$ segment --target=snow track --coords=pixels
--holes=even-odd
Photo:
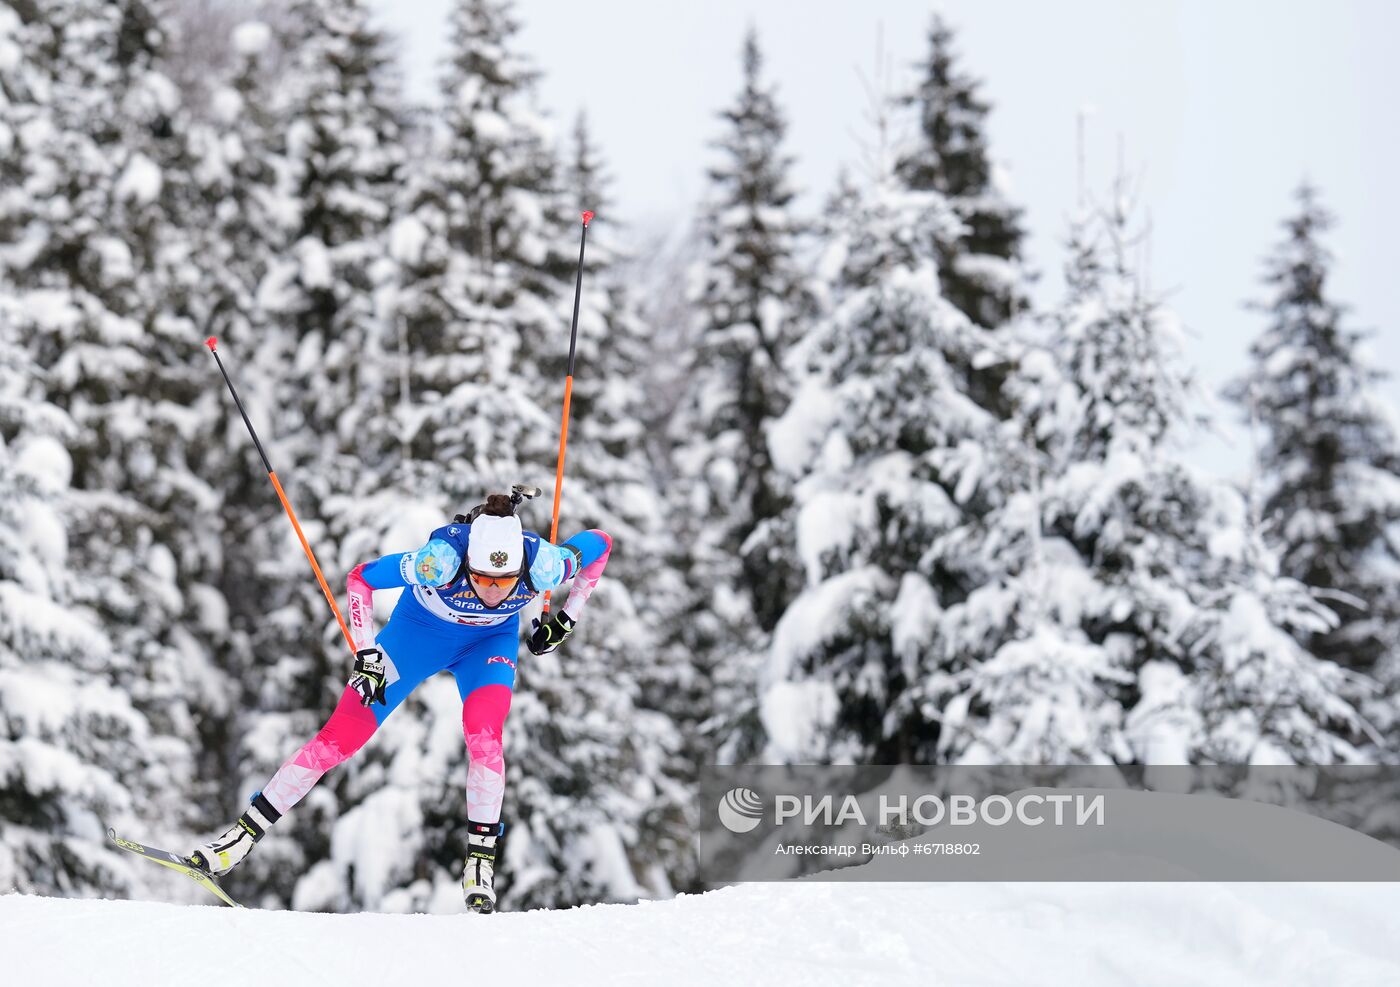
[[[700,985],[754,984],[1157,985],[1395,985],[1400,977],[1400,888],[1378,884],[849,884],[796,882],[742,885],[673,900],[484,916],[295,913],[103,900],[70,900],[13,895],[0,897],[0,939],[6,943],[5,982],[60,987],[151,987],[155,985],[333,987],[356,985],[517,984]]]

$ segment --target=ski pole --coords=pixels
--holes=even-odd
[[[584,255],[588,226],[595,213],[591,211],[585,211],[581,214],[582,226],[574,305],[573,309],[569,355],[566,376],[559,450],[557,463],[550,542],[555,543],[557,536],[569,419],[582,280]],[[543,601],[543,615],[549,615],[550,591],[546,590]]]
[[[288,499],[269,461],[264,449],[217,351],[217,338],[212,336],[206,340],[206,346],[210,349],[261,458],[269,479],[298,537],[324,595],[342,631],[352,654],[356,651],[353,639],[322,573],[321,569]]]

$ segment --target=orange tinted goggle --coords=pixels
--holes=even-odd
[[[510,589],[519,579],[519,574],[496,576],[481,574],[473,571],[468,574],[474,586],[484,588]]]

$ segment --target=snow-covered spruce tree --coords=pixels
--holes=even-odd
[[[72,467],[65,445],[73,441],[74,424],[60,409],[33,396],[38,373],[18,345],[18,318],[8,298],[0,307],[0,613],[0,810],[0,891],[78,896],[129,893],[141,883],[120,858],[94,863],[91,843],[102,840],[104,825],[131,822],[149,773],[161,771],[149,721],[102,671],[112,659],[112,644],[93,613],[74,602],[67,493]],[[0,48],[12,41],[17,22],[9,10],[0,11]]]
[[[1180,463],[1173,440],[1192,419],[1192,382],[1178,367],[1173,317],[1144,287],[1131,258],[1132,238],[1125,194],[1118,188],[1112,208],[1071,228],[1066,300],[1046,318],[1026,325],[1025,346],[1007,387],[1015,402],[1029,482],[976,526],[955,532],[944,551],[978,559],[983,584],[938,621],[939,664],[921,685],[917,701],[942,720],[936,756],[953,761],[1193,763],[1214,760],[1327,762],[1348,757],[1345,735],[1358,729],[1352,686],[1334,665],[1280,644],[1291,625],[1326,620],[1326,614],[1298,596],[1298,584],[1279,579],[1251,539],[1239,494]]]
[[[616,275],[618,231],[603,164],[580,116],[563,172],[564,196],[598,214],[590,227],[571,411],[570,439],[560,525],[561,537],[578,528],[599,527],[611,533],[615,543],[605,579],[590,602],[587,618],[555,669],[545,659],[528,658],[523,680],[530,692],[520,722],[522,804],[535,804],[539,821],[531,832],[529,854],[517,839],[509,863],[521,879],[511,892],[536,905],[628,898],[644,893],[664,895],[690,878],[687,772],[680,758],[680,733],[667,712],[670,691],[683,672],[657,645],[653,607],[659,560],[666,556],[663,501],[646,456],[648,338],[627,285]],[[550,389],[560,395],[560,377]]]
[[[1343,326],[1344,309],[1328,296],[1329,253],[1320,241],[1334,222],[1306,183],[1297,190],[1297,211],[1285,224],[1287,235],[1268,260],[1265,279],[1273,298],[1257,307],[1268,314],[1269,325],[1251,347],[1251,368],[1227,392],[1262,429],[1260,459],[1263,517],[1285,574],[1311,588],[1342,619],[1334,628],[1303,634],[1299,642],[1311,652],[1353,669],[1379,673],[1400,665],[1400,463],[1400,449],[1393,410],[1383,406],[1373,385],[1385,375],[1367,363],[1362,334]]]
[[[525,357],[525,345],[559,333],[557,315],[566,282],[546,269],[552,255],[549,241],[567,233],[567,225],[547,222],[555,209],[554,166],[544,123],[527,106],[535,70],[509,47],[516,28],[509,6],[496,0],[459,0],[451,12],[451,46],[442,78],[442,109],[431,158],[411,176],[404,217],[393,228],[392,247],[400,272],[396,306],[401,348],[402,393],[396,394],[396,425],[408,461],[433,464],[437,482],[451,502],[470,508],[487,489],[504,489],[521,480],[525,464],[542,469],[553,462],[559,424],[540,405],[545,399]]]
[[[298,215],[290,256],[267,274],[261,287],[263,305],[293,332],[291,365],[282,371],[292,401],[282,430],[310,448],[326,447],[371,469],[381,459],[388,427],[378,425],[387,391],[383,332],[375,298],[390,270],[382,257],[394,195],[403,176],[396,84],[386,37],[372,28],[367,5],[360,0],[298,0],[296,33],[283,45],[293,51],[287,77],[281,81],[281,117],[285,125],[282,148]],[[352,487],[323,474],[329,489],[347,493]],[[293,458],[316,458],[314,451],[295,450]]]
[[[959,67],[953,30],[940,15],[935,14],[928,32],[928,54],[919,65],[920,77],[917,86],[898,100],[918,117],[914,132],[898,150],[896,172],[911,190],[932,190],[944,196],[959,219],[934,245],[942,296],[979,325],[994,330],[1028,307],[1028,281],[1022,255],[1024,235],[1020,209],[1009,203],[990,153],[985,125],[991,107],[979,93],[980,83]],[[987,407],[1008,412],[999,394],[1001,365],[982,369],[972,375],[974,399]]]
[[[1004,497],[991,511],[962,525],[935,548],[961,561],[972,592],[939,616],[923,679],[910,697],[924,715],[939,722],[937,744],[923,753],[931,760],[971,763],[1114,763],[1134,760],[1122,723],[1139,664],[1172,634],[1172,607],[1185,599],[1169,560],[1182,554],[1177,542],[1190,539],[1205,496],[1162,448],[1169,434],[1187,417],[1188,381],[1173,362],[1174,325],[1168,312],[1141,292],[1120,193],[1110,213],[1080,215],[1070,227],[1065,300],[1050,313],[1013,324],[1017,358],[1004,386],[1015,415],[998,430],[999,445],[985,451],[1000,463]]]
[[[229,43],[237,26],[255,15],[252,8],[267,6],[264,0],[167,0],[167,29],[172,41],[167,73],[180,90],[187,110],[198,120],[216,119],[220,112],[214,105],[219,89],[237,72],[241,54],[236,46]]]
[[[191,130],[195,186],[203,219],[189,231],[199,286],[190,306],[201,336],[216,336],[226,364],[237,382],[241,398],[265,441],[280,434],[276,414],[290,337],[287,325],[267,315],[260,290],[269,273],[287,257],[301,218],[282,139],[287,121],[279,108],[280,74],[274,71],[281,57],[271,28],[260,20],[237,24],[222,40],[231,75],[206,79],[207,105]],[[309,582],[310,574],[287,563],[300,558],[300,546],[288,543],[286,526],[263,463],[226,391],[212,358],[204,356],[207,385],[221,403],[222,427],[216,433],[227,447],[226,466],[216,479],[223,504],[223,566],[219,588],[229,606],[230,638],[220,663],[254,696],[239,703],[239,716],[217,746],[223,753],[220,791],[205,803],[201,834],[227,824],[260,779],[262,765],[248,770],[246,735],[256,729],[258,685],[284,648],[295,645],[298,633],[285,620],[269,626],[267,614],[286,613],[287,600]],[[228,21],[220,15],[196,30],[207,31]],[[269,551],[295,551],[293,558],[269,558]],[[187,68],[196,51],[181,52]],[[309,640],[314,631],[308,627],[300,630]]]
[[[517,26],[506,3],[462,0],[451,7],[449,53],[441,75],[440,107],[428,157],[410,173],[401,216],[391,231],[391,250],[399,272],[394,304],[397,357],[393,412],[400,483],[438,512],[416,535],[417,539],[454,512],[465,512],[491,491],[506,491],[517,481],[546,483],[557,446],[557,422],[541,407],[544,397],[525,359],[525,341],[532,327],[538,338],[554,324],[563,281],[545,271],[554,167],[544,125],[527,107],[535,70],[511,49]],[[391,779],[412,767],[411,785],[387,787],[343,823],[369,828],[394,798],[400,817],[415,820],[412,834],[394,855],[386,884],[416,906],[450,910],[460,899],[460,876],[466,844],[465,783],[467,756],[461,732],[461,704],[451,679],[430,679],[395,715],[397,731],[368,755],[386,760]],[[522,654],[506,741],[508,846],[530,843],[529,809],[517,808],[523,754],[517,726],[532,704],[524,700],[527,656]],[[531,854],[507,850],[496,874],[503,905],[511,891],[512,864]],[[432,736],[431,757],[420,766],[413,742],[392,743],[410,730]],[[537,504],[522,511],[525,526],[548,533],[548,511]],[[335,866],[348,874],[354,853],[337,854]],[[372,899],[369,889],[356,888],[358,900]]]
[[[285,75],[277,80],[268,167],[285,170],[285,187],[277,182],[276,230],[268,229],[271,256],[255,297],[266,324],[255,345],[240,350],[239,376],[266,380],[259,432],[333,589],[343,600],[345,571],[379,551],[402,546],[376,544],[397,501],[392,476],[386,331],[380,301],[393,273],[386,249],[392,202],[402,178],[398,103],[386,37],[372,28],[364,0],[299,0],[291,9],[286,32],[277,42],[285,58]],[[271,603],[251,632],[256,664],[242,698],[249,715],[239,786],[226,785],[225,797],[241,802],[323,723],[348,679],[351,658],[280,504],[264,491],[257,501],[261,514],[249,540],[259,564],[246,578],[260,582]],[[350,794],[357,766],[332,774],[278,828],[279,837],[233,879],[234,893],[270,895],[265,901],[298,904],[292,887],[311,862],[327,857],[334,820],[358,799]],[[346,901],[333,895],[308,902],[304,907],[336,907]],[[276,232],[289,230],[281,250]]]
[[[444,79],[444,108],[429,159],[403,171],[405,181],[396,196],[388,187],[376,190],[374,203],[389,202],[404,213],[390,226],[386,242],[395,267],[377,343],[383,386],[369,407],[378,407],[373,457],[378,487],[351,486],[329,504],[359,527],[339,544],[340,571],[382,553],[411,550],[439,523],[479,501],[485,490],[500,490],[521,478],[516,448],[547,427],[547,418],[533,403],[515,365],[518,337],[484,291],[486,281],[467,244],[475,235],[477,183],[462,178],[471,167],[456,136],[462,99],[480,83],[450,69]],[[460,901],[465,760],[459,699],[449,678],[427,681],[362,752],[315,788],[291,818],[313,813],[305,863],[314,864],[290,897],[294,908],[440,909]],[[454,44],[475,44],[479,33],[460,22],[462,8],[454,12]],[[382,623],[399,594],[379,593],[377,603]],[[541,436],[536,452],[541,461],[550,443]],[[394,832],[390,844],[375,835]]]
[[[394,400],[397,501],[376,508],[393,528],[369,526],[341,547],[348,560],[413,547],[441,518],[517,481],[549,482],[557,449],[558,412],[540,406],[560,392],[572,283],[559,276],[562,224],[553,224],[556,171],[544,126],[527,107],[532,71],[509,50],[514,28],[508,6],[464,1],[453,12],[453,37],[433,153],[412,178],[390,241],[399,272],[394,300],[398,356]],[[610,569],[581,629],[561,656],[522,656],[512,714],[507,723],[506,853],[497,873],[503,904],[511,908],[570,904],[669,891],[668,879],[645,850],[661,795],[669,723],[632,708],[637,690],[630,667],[647,653],[644,629],[624,582]],[[363,753],[338,797],[345,808],[334,827],[329,856],[298,885],[294,901],[301,907],[460,908],[460,875],[466,843],[461,705],[453,681],[444,677],[424,684]],[[599,523],[627,544],[656,511],[635,498],[639,467],[627,459],[628,435],[602,412],[625,417],[628,385],[581,388],[583,409],[576,407],[562,533]],[[605,292],[590,290],[581,350],[603,337]],[[548,501],[523,509],[525,525],[548,534]],[[544,358],[557,354],[560,375],[545,386]]]
[[[1339,618],[1302,583],[1280,573],[1280,553],[1266,545],[1255,492],[1246,498],[1223,483],[1213,485],[1211,508],[1202,524],[1210,554],[1202,573],[1207,592],[1199,596],[1200,613],[1184,626],[1180,639],[1188,645],[1184,678],[1162,663],[1139,671],[1139,699],[1127,726],[1137,749],[1145,751],[1144,735],[1155,744],[1158,763],[1334,764],[1368,762],[1381,738],[1362,712],[1378,695],[1373,679],[1309,652],[1299,641],[1335,628]]]
[[[581,209],[589,209],[597,213],[610,214],[615,204],[609,192],[613,179],[599,149],[593,139],[586,112],[579,110],[571,131],[564,169],[563,189],[565,196]]]
[[[196,303],[197,317],[204,334],[217,337],[229,354],[241,397],[263,434],[274,434],[277,385],[284,367],[266,355],[286,352],[286,327],[270,318],[260,300],[260,286],[290,248],[300,216],[280,138],[287,121],[277,111],[278,78],[268,74],[273,35],[265,23],[255,21],[238,24],[225,40],[235,68],[228,82],[212,87],[207,119],[193,129],[196,159],[195,177],[207,219],[199,229],[191,230],[201,287]],[[225,437],[232,449],[230,468],[220,479],[228,525],[224,593],[230,602],[236,624],[261,623],[261,616],[285,598],[285,588],[252,576],[264,561],[257,552],[267,547],[256,535],[277,508],[262,462],[230,400],[221,394],[227,425]],[[210,360],[210,385],[223,384]]]
[[[176,91],[162,72],[163,10],[157,2],[68,0],[28,8],[29,20],[14,38],[32,82],[28,97],[27,119],[7,147],[12,177],[0,207],[8,243],[0,258],[0,281],[19,303],[22,346],[38,370],[37,395],[68,413],[75,427],[64,438],[71,464],[69,565],[89,576],[66,589],[68,605],[87,607],[110,637],[110,661],[82,669],[85,677],[120,688],[148,722],[148,759],[132,784],[132,813],[145,821],[152,839],[179,838],[194,825],[191,812],[218,783],[219,743],[232,711],[227,678],[212,660],[227,639],[226,605],[217,587],[223,539],[219,497],[210,481],[223,469],[223,446],[216,440],[217,394],[207,387],[207,359],[190,305],[198,280],[185,230],[198,222],[197,201],[191,190],[188,134]]]
[[[256,20],[237,25],[224,43],[234,52],[235,70],[226,84],[214,87],[210,99],[209,118],[191,132],[197,157],[195,176],[209,218],[206,227],[191,232],[197,243],[196,261],[202,268],[201,293],[202,323],[208,332],[242,350],[238,356],[255,356],[258,344],[274,331],[258,300],[259,289],[276,260],[289,248],[300,218],[297,201],[290,193],[289,171],[280,136],[287,122],[277,109],[277,80],[267,75],[273,38],[270,26]],[[264,375],[252,374],[240,390],[257,397]]]
[[[692,693],[679,698],[698,731],[695,755],[699,760],[749,758],[761,742],[753,689],[756,662],[783,608],[800,584],[800,576],[765,536],[764,525],[784,511],[787,495],[773,466],[765,431],[791,401],[784,360],[811,310],[798,257],[800,226],[792,211],[791,158],[781,149],[787,125],[771,85],[763,82],[757,37],[750,32],[743,47],[743,86],[735,103],[720,114],[727,128],[715,144],[721,159],[709,171],[710,186],[700,223],[707,249],[691,275],[695,318],[700,323],[695,346],[689,355],[684,397],[672,424],[675,502],[671,506],[683,588],[669,604],[676,612],[666,621],[676,632],[671,644],[699,668]]]
[[[760,684],[762,718],[768,739],[765,760],[894,762],[932,758],[938,726],[917,708],[900,718],[908,689],[920,682],[938,610],[965,594],[958,571],[936,552],[937,539],[960,526],[965,511],[986,511],[982,472],[996,468],[986,457],[997,419],[969,398],[966,369],[1000,360],[994,337],[942,298],[929,243],[959,221],[938,192],[911,192],[879,163],[870,187],[845,186],[836,200],[840,213],[822,269],[837,271],[827,315],[802,341],[792,364],[804,377],[792,405],[768,437],[778,466],[795,478],[791,549],[805,570],[806,587],[778,622]]]

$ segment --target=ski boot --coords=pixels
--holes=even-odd
[[[243,860],[270,827],[282,816],[259,791],[253,796],[250,806],[227,831],[213,840],[196,848],[188,857],[190,864],[212,877],[218,877],[227,873]]]
[[[466,905],[470,911],[487,914],[495,910],[496,897],[493,885],[494,867],[498,857],[498,840],[503,830],[503,823],[478,823],[468,820],[468,854],[465,863],[463,885]]]

